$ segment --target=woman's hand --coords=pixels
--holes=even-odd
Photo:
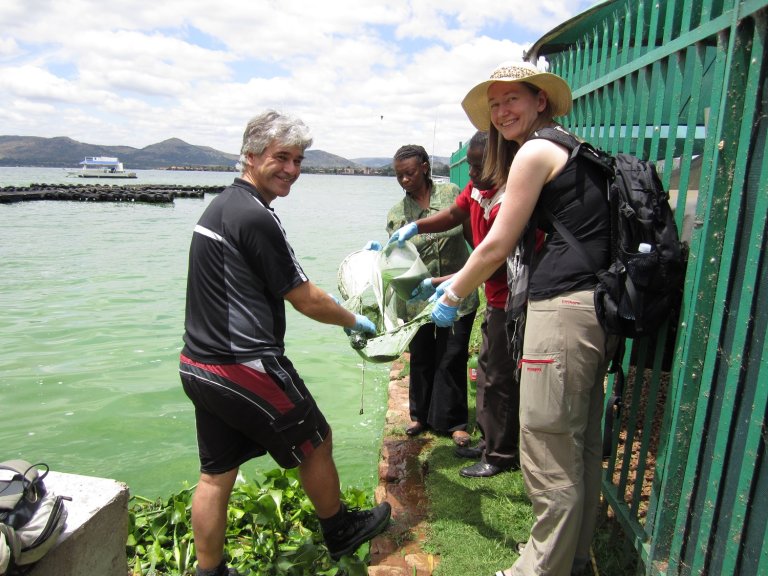
[[[444,328],[452,326],[458,315],[458,306],[454,307],[444,303],[442,298],[438,300],[436,305],[431,314],[431,320],[436,326]]]
[[[387,246],[391,244],[396,241],[401,248],[405,241],[419,233],[418,232],[418,226],[414,221],[400,228],[394,232],[387,242]]]
[[[421,281],[417,287],[411,292],[411,298],[408,302],[413,302],[428,300],[436,291],[434,286],[432,277],[428,277]]]

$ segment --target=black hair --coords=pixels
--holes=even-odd
[[[398,161],[416,157],[423,163],[426,163],[428,168],[427,172],[425,176],[429,186],[431,188],[433,184],[431,176],[431,164],[429,156],[425,149],[419,145],[411,145],[403,145],[397,150],[393,158],[394,161]]]
[[[467,148],[485,148],[487,144],[488,140],[488,134],[486,131],[482,131],[478,130],[471,138],[468,143]]]

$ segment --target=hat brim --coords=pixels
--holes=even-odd
[[[491,125],[490,110],[487,94],[488,88],[496,82],[513,83],[527,83],[535,86],[546,93],[547,99],[551,106],[553,117],[563,116],[570,112],[572,103],[572,94],[567,82],[558,76],[550,73],[542,72],[524,78],[512,79],[492,79],[481,82],[470,90],[462,101],[461,105],[473,125],[479,130],[488,131]]]

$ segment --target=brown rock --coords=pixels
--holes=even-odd
[[[375,492],[376,502],[387,500],[392,507],[392,522],[388,530],[371,542],[371,562],[367,573],[371,576],[430,576],[439,559],[423,551],[421,547],[425,532],[424,521],[426,517],[427,503],[424,487],[424,471],[419,460],[420,452],[429,446],[430,440],[424,437],[410,438],[403,433],[404,429],[410,422],[408,396],[408,378],[399,378],[403,366],[402,362],[395,362],[390,375],[388,406],[379,470],[379,484]]]

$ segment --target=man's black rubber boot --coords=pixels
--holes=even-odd
[[[391,513],[391,507],[388,502],[384,502],[369,510],[347,509],[343,503],[344,508],[343,515],[335,527],[323,531],[324,538],[331,557],[334,561],[338,561],[342,556],[352,553],[365,542],[370,540],[387,528]]]

